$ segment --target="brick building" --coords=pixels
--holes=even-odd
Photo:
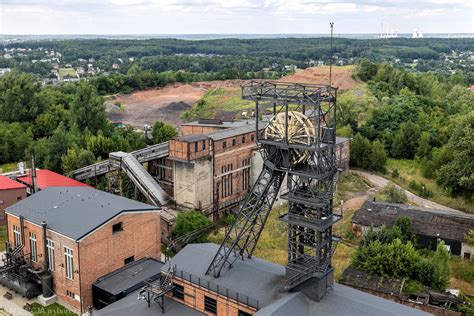
[[[4,176],[0,175],[0,225],[6,225],[6,218],[4,210],[6,208],[23,199],[26,198],[26,186],[22,184],[8,178]]]
[[[23,254],[29,257],[34,267],[41,267],[46,255],[49,259],[49,265],[53,278],[53,290],[59,299],[78,310],[85,311],[92,303],[92,284],[100,277],[136,260],[147,257],[160,259],[160,210],[156,207],[87,187],[52,187],[43,190],[21,201],[6,209],[8,233],[8,240],[12,248],[23,244]],[[43,221],[46,225],[46,242],[43,238]],[[47,245],[47,254],[43,253],[45,241]]]
[[[187,209],[194,208],[211,214],[212,210],[223,210],[237,205],[245,198],[259,174],[263,161],[257,149],[256,139],[255,120],[246,120],[234,122],[223,122],[216,120],[200,120],[200,121],[184,124],[182,130],[183,135],[169,141],[169,156],[149,165],[149,170],[152,174],[156,174],[158,182],[166,184],[178,208]],[[340,166],[346,171],[349,167],[350,141],[348,138],[337,137],[337,144],[336,153]]]

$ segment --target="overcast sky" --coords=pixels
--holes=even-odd
[[[0,34],[210,34],[241,34],[302,33],[311,34],[328,32],[328,22],[335,21],[335,33],[380,33],[383,22],[385,31],[391,30],[410,34],[415,28],[427,33],[474,33],[474,0],[332,0],[141,0],[0,0]]]

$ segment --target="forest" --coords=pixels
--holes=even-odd
[[[423,177],[433,179],[453,196],[462,196],[471,201],[474,194],[474,124],[474,93],[468,89],[466,79],[461,72],[448,77],[429,73],[417,73],[395,68],[386,64],[376,64],[363,59],[356,69],[356,76],[367,84],[367,97],[362,100],[354,98],[350,93],[339,97],[339,135],[353,137],[351,148],[351,166],[383,172],[387,158],[415,161],[420,164]],[[410,182],[410,188],[422,196],[429,197],[432,193],[423,190],[423,184]]]

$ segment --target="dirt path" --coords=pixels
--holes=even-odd
[[[409,200],[413,201],[415,203],[420,206],[428,208],[435,210],[441,210],[451,212],[454,214],[467,214],[463,212],[437,203],[420,197],[407,190],[406,190],[395,184],[393,184],[397,187],[403,189],[407,196]],[[374,185],[378,188],[382,188],[390,182],[390,181],[382,177],[372,173],[364,171],[358,170],[352,170],[352,172],[356,173],[364,177],[368,180]]]

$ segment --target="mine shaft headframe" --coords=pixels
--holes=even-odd
[[[265,100],[269,101],[278,100],[284,100],[290,102],[308,102],[312,103],[321,102],[335,102],[337,92],[337,88],[326,85],[292,83],[268,81],[251,81],[241,86],[242,94],[242,99],[256,101]]]

